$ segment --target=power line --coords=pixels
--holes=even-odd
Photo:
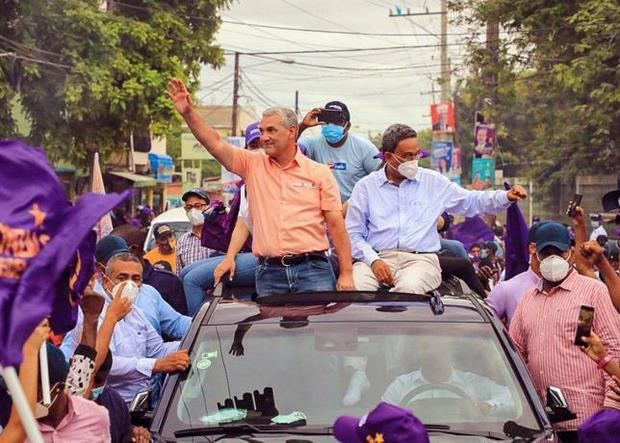
[[[310,54],[333,53],[360,52],[369,52],[386,51],[403,50],[441,47],[441,44],[430,44],[426,45],[412,45],[381,47],[359,48],[326,49],[294,50],[296,51],[267,51],[245,52],[226,50],[226,53],[230,53],[239,52],[246,55],[272,55],[295,54]],[[453,43],[448,46],[467,46],[467,43]]]
[[[341,31],[324,29],[302,28],[298,28],[286,26],[272,25],[236,21],[234,20],[227,20],[223,19],[221,22],[234,25],[249,26],[257,28],[291,31],[297,32],[316,33],[347,35],[353,35],[375,37],[415,37],[428,36],[432,34],[426,33],[379,33],[355,31]],[[460,33],[449,33],[449,35],[471,35],[471,33],[465,32]]]

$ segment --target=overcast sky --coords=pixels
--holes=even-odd
[[[259,114],[270,103],[294,108],[294,91],[298,90],[302,115],[315,106],[321,106],[331,100],[340,100],[347,104],[351,112],[354,131],[365,134],[382,131],[390,124],[397,122],[406,123],[418,130],[430,127],[429,105],[432,101],[431,88],[440,71],[440,47],[425,47],[372,52],[362,52],[271,55],[267,56],[296,63],[285,63],[249,55],[241,55],[240,62],[242,72],[240,104],[251,104]],[[247,52],[312,50],[439,45],[440,15],[434,15],[405,18],[389,18],[388,11],[396,5],[385,0],[239,0],[221,14],[224,20],[256,24],[353,32],[399,34],[394,36],[370,36],[330,34],[266,29],[223,22],[216,41],[226,50]],[[226,55],[226,66],[216,71],[205,68],[201,74],[201,88],[197,95],[203,104],[232,104],[234,55]],[[457,75],[465,75],[462,67],[464,30],[451,27],[449,31],[449,56]],[[397,3],[404,9],[410,7],[412,12],[436,11],[440,10],[440,0],[410,0]],[[435,83],[437,101],[439,86]],[[323,66],[303,66],[298,63]],[[339,67],[345,69],[331,69],[327,67]]]

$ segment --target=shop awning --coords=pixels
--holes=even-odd
[[[157,185],[157,181],[153,177],[136,174],[124,171],[112,171],[108,174],[125,179],[129,181],[133,182],[133,187],[138,188],[150,187],[154,187]]]

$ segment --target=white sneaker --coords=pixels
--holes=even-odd
[[[363,371],[357,370],[352,376],[347,390],[343,398],[342,402],[344,406],[353,406],[359,402],[363,393],[370,388],[370,383],[366,375]]]

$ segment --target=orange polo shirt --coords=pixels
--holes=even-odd
[[[252,250],[255,255],[261,257],[276,257],[307,252],[327,250],[329,245],[326,236],[323,211],[340,211],[342,206],[338,187],[332,173],[327,166],[313,161],[303,155],[298,149],[295,157],[285,168],[266,155],[236,148],[233,160],[232,171],[243,178],[247,186],[249,210],[253,225],[253,237]]]

